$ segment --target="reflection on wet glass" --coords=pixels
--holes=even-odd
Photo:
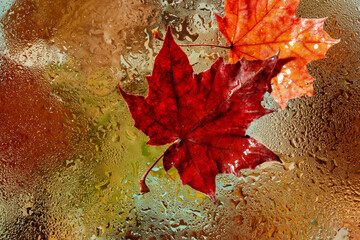
[[[71,0],[38,1],[0,1],[1,10],[0,133],[0,239],[360,239],[360,189],[359,136],[360,120],[359,57],[360,5],[352,0],[317,1],[302,0],[297,11],[299,17],[329,17],[324,28],[334,38],[342,40],[329,50],[326,59],[315,61],[307,66],[314,79],[315,96],[291,100],[286,109],[266,116],[251,124],[247,134],[255,137],[280,156],[283,163],[262,164],[254,170],[241,170],[241,176],[221,175],[217,177],[217,200],[214,204],[209,198],[187,186],[183,187],[175,170],[169,172],[174,181],[165,174],[161,164],[151,172],[147,181],[152,192],[140,196],[138,181],[143,173],[166,148],[146,145],[147,137],[135,128],[129,111],[116,86],[119,81],[127,92],[145,95],[147,91],[145,76],[151,73],[154,59],[163,42],[152,38],[152,30],[156,29],[163,35],[168,24],[172,27],[175,39],[180,43],[202,43],[225,44],[219,31],[213,11],[223,16],[223,1],[151,1]],[[205,70],[220,56],[227,56],[226,50],[202,47],[184,48],[196,73]],[[269,108],[279,110],[278,106],[269,95],[263,103]]]

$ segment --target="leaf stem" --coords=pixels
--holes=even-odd
[[[139,182],[140,184],[140,193],[143,194],[149,192],[150,190],[146,184],[146,182],[145,184],[146,178],[149,173],[152,169],[160,160],[164,155],[164,152],[150,167],[144,174],[140,180]]]
[[[179,44],[179,46],[184,47],[200,46],[204,46],[213,47],[222,48],[229,49],[232,47],[230,46],[225,46],[213,44]]]
[[[213,44],[179,44],[179,46],[184,47],[201,46],[215,47],[220,48],[230,49],[233,47],[231,46],[225,46]],[[164,41],[164,39],[159,35],[157,30],[154,29],[152,32],[152,34],[154,38],[159,40]]]

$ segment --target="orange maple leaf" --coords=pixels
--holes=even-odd
[[[313,96],[313,78],[308,72],[306,65],[313,60],[324,58],[327,50],[340,41],[330,37],[322,28],[326,18],[316,19],[300,19],[295,16],[295,12],[300,0],[225,0],[225,17],[216,16],[220,32],[222,33],[230,47],[229,58],[231,63],[234,63],[243,57],[251,60],[258,59],[265,59],[275,54],[280,50],[280,61],[282,64],[282,68],[277,70],[280,72],[273,78],[271,82],[273,90],[271,94],[283,109],[286,107],[288,100],[305,95]]]

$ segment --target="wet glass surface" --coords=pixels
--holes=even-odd
[[[0,28],[1,79],[0,84],[0,239],[360,239],[360,77],[359,35],[360,31],[360,3],[354,0],[338,0],[324,1],[302,0],[297,11],[298,17],[315,18],[326,17],[325,30],[334,38],[342,40],[328,51],[327,58],[309,63],[308,68],[315,80],[314,85],[315,96],[291,100],[283,112],[268,94],[263,104],[276,111],[250,124],[248,134],[256,138],[279,156],[283,163],[262,164],[254,170],[241,170],[241,176],[221,175],[217,176],[217,200],[214,204],[209,198],[187,186],[183,186],[175,170],[168,172],[175,181],[166,176],[161,163],[154,168],[147,181],[152,192],[140,196],[138,181],[146,170],[167,148],[146,145],[148,138],[136,128],[126,104],[117,89],[118,81],[128,93],[147,95],[147,85],[145,76],[151,74],[154,60],[163,43],[152,37],[152,30],[157,29],[162,37],[170,24],[177,43],[195,43],[226,44],[218,29],[214,13],[224,16],[224,2],[212,0],[116,1],[74,0],[32,0],[20,1],[2,0]],[[227,52],[222,49],[203,47],[184,48],[196,73],[205,70],[220,56],[227,57]]]

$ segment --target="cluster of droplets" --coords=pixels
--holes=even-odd
[[[116,90],[116,84],[120,81],[125,90],[132,93],[146,94],[147,86],[144,76],[151,73],[153,61],[162,44],[151,37],[152,29],[157,28],[160,34],[164,33],[167,25],[172,27],[175,38],[182,43],[224,43],[218,31],[213,11],[223,15],[223,1],[105,1],[101,2],[93,0],[73,1],[39,1],[28,5],[18,1],[1,20],[5,46],[2,51],[21,67],[35,69],[42,75],[47,95],[69,111],[64,114],[64,123],[69,131],[66,154],[62,156],[47,156],[45,163],[54,162],[54,166],[39,164],[32,174],[37,177],[27,185],[19,176],[17,165],[1,156],[0,201],[0,229],[6,238],[41,239],[235,239],[304,239],[334,237],[341,234],[358,237],[360,189],[359,144],[360,118],[358,112],[360,101],[358,78],[360,66],[358,54],[359,10],[353,1],[301,1],[297,14],[301,17],[328,17],[326,29],[334,38],[345,39],[328,51],[328,58],[310,63],[309,72],[315,77],[315,96],[290,101],[286,110],[267,115],[251,125],[247,132],[258,139],[280,156],[282,163],[264,163],[254,170],[241,170],[239,177],[223,175],[217,177],[217,200],[214,205],[207,197],[186,186],[182,187],[175,169],[168,171],[175,181],[168,178],[160,165],[147,178],[151,192],[146,195],[139,195],[138,181],[144,171],[166,149],[146,145],[147,138],[135,128],[128,109]],[[217,57],[227,55],[226,50],[196,47],[185,50],[196,72],[204,71]],[[276,104],[269,95],[264,101],[266,107],[276,109]],[[55,108],[46,107],[46,111],[53,112]]]

